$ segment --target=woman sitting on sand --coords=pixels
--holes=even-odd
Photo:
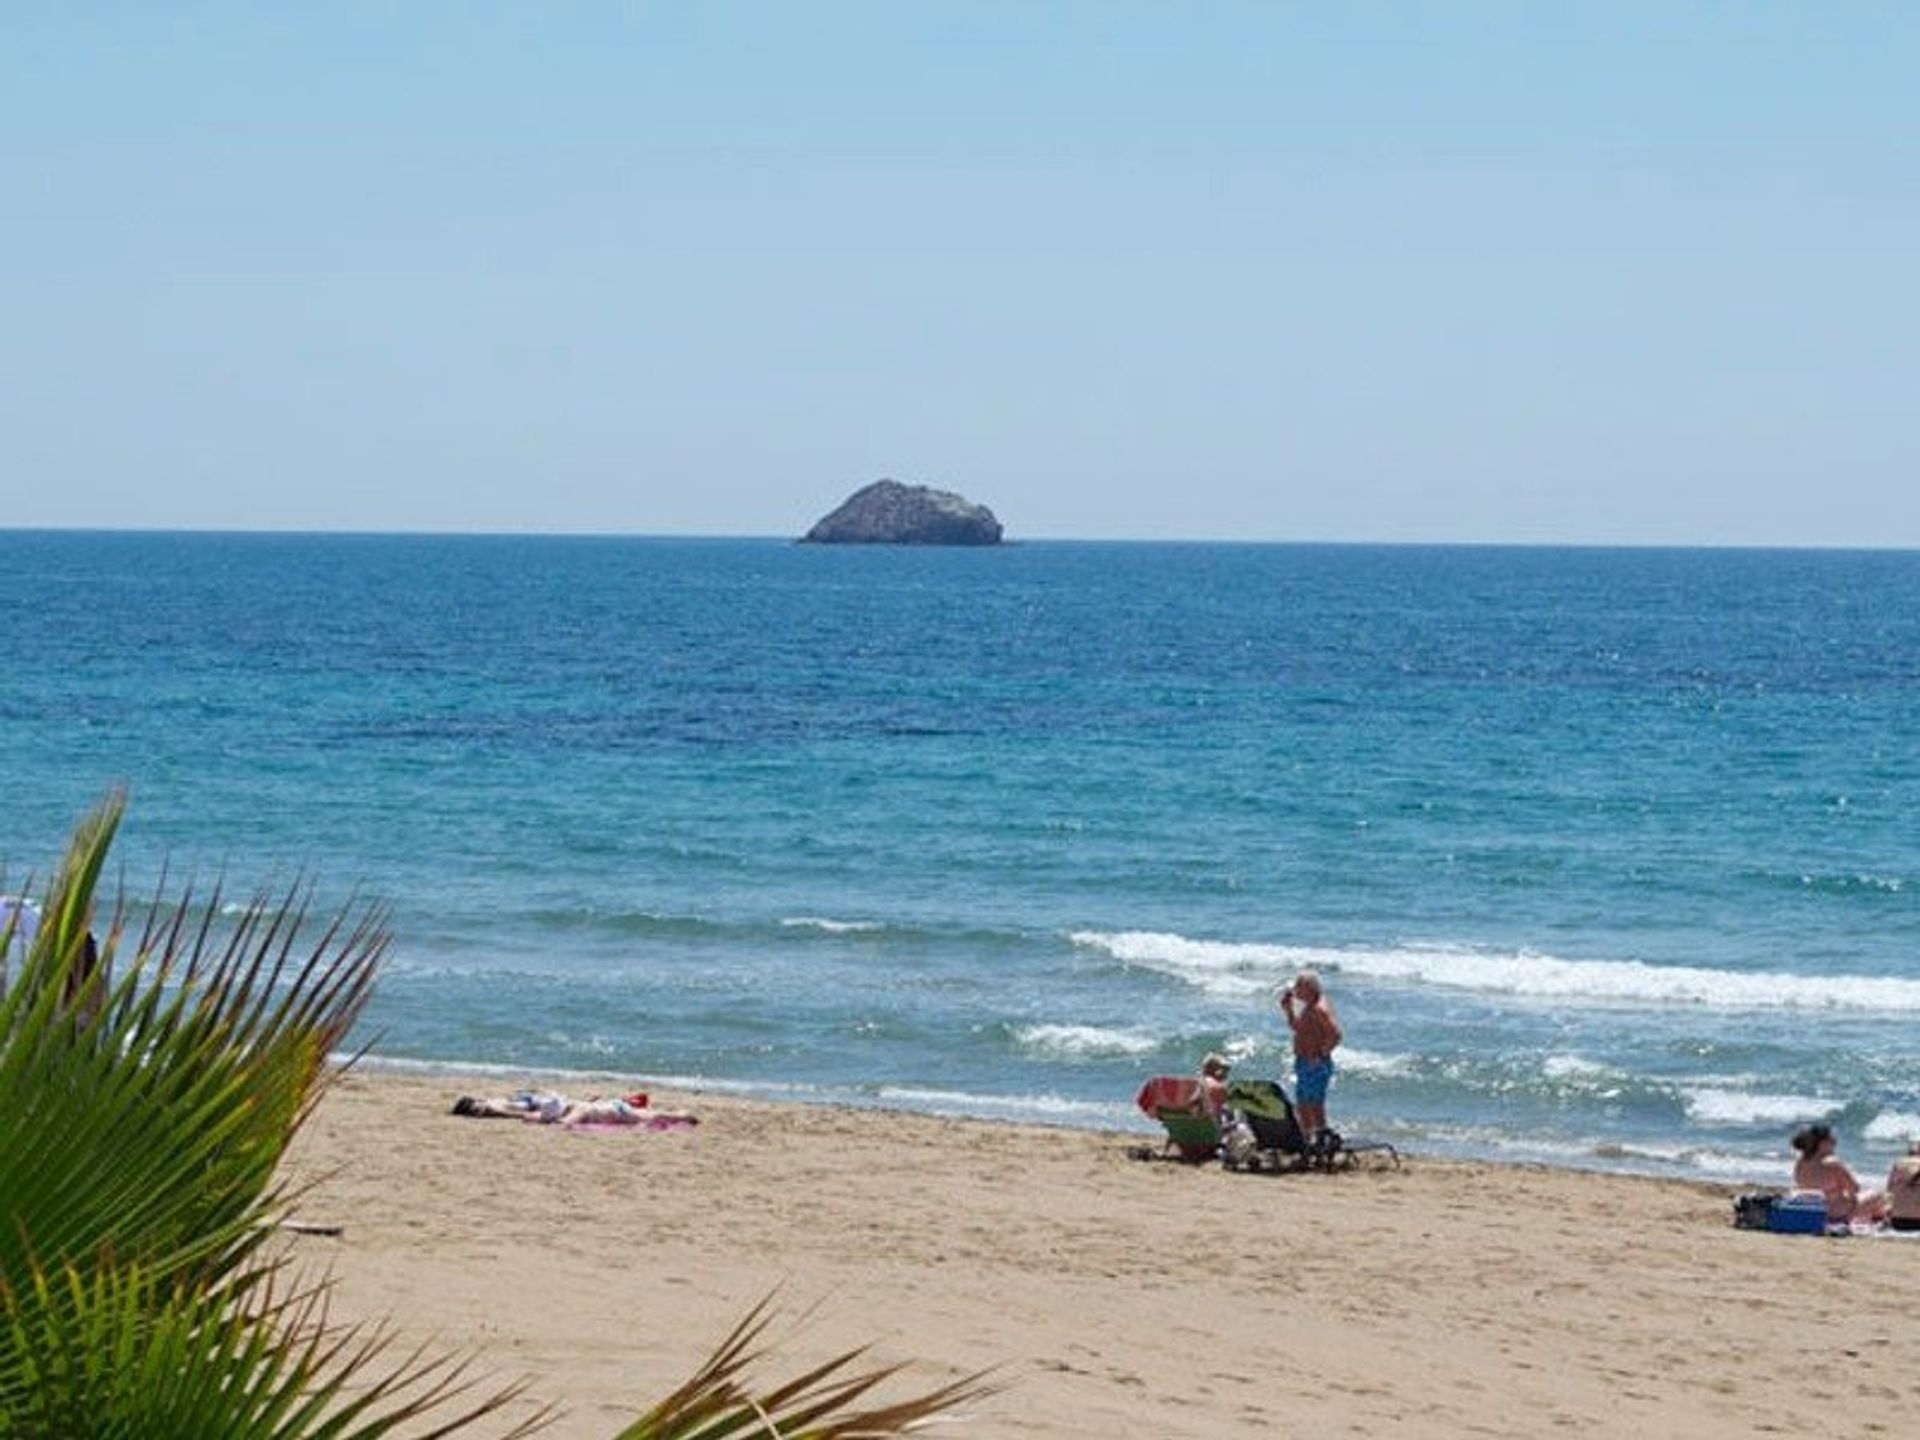
[[[1887,1193],[1890,1228],[1899,1231],[1920,1231],[1920,1140],[1909,1141],[1907,1154],[1894,1161],[1888,1176]]]
[[[1836,1144],[1830,1127],[1822,1122],[1804,1127],[1792,1137],[1792,1145],[1800,1153],[1793,1172],[1794,1183],[1799,1189],[1820,1193],[1825,1197],[1828,1223],[1877,1223],[1886,1219],[1888,1211],[1887,1195],[1877,1190],[1862,1190],[1856,1177],[1836,1155]]]

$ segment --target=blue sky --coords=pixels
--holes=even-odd
[[[321,6],[81,5],[10,14],[0,92],[0,525],[731,534],[796,534],[860,483],[885,475],[954,488],[993,505],[1013,536],[1920,546],[1920,102],[1920,8],[1908,5],[1007,3],[338,3]]]

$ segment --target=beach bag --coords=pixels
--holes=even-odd
[[[1223,1132],[1222,1141],[1223,1164],[1229,1169],[1251,1168],[1258,1148],[1254,1133],[1244,1120],[1235,1119]]]
[[[1779,1192],[1773,1191],[1749,1192],[1735,1196],[1733,1201],[1734,1223],[1737,1228],[1760,1230],[1768,1230],[1770,1212],[1776,1200],[1780,1198]]]

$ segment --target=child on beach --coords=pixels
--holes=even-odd
[[[1863,1190],[1851,1170],[1837,1157],[1835,1140],[1830,1127],[1821,1122],[1805,1126],[1792,1137],[1792,1145],[1799,1155],[1794,1167],[1793,1182],[1798,1189],[1820,1193],[1825,1197],[1828,1222],[1838,1224],[1875,1224],[1888,1218],[1888,1197],[1878,1190]]]
[[[1324,1145],[1326,1097],[1334,1071],[1333,1053],[1344,1037],[1316,972],[1304,969],[1279,996],[1280,1006],[1291,1030],[1295,1064],[1297,1117],[1308,1154],[1312,1154]]]

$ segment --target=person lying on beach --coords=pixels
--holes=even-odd
[[[638,1125],[655,1120],[692,1121],[692,1117],[650,1110],[647,1094],[639,1091],[624,1097],[593,1097],[576,1101],[554,1092],[520,1091],[501,1097],[460,1096],[455,1101],[451,1113],[474,1118],[509,1118],[540,1124],[583,1125]]]
[[[1851,1170],[1837,1157],[1835,1140],[1831,1128],[1822,1122],[1805,1126],[1792,1137],[1792,1143],[1800,1158],[1795,1163],[1793,1177],[1794,1185],[1804,1191],[1817,1192],[1825,1196],[1828,1223],[1877,1223],[1888,1218],[1888,1197],[1878,1190],[1863,1190]]]
[[[520,1090],[506,1096],[493,1097],[459,1096],[453,1104],[452,1114],[474,1118],[507,1118],[549,1123],[559,1120],[571,1102],[558,1093]]]
[[[1894,1161],[1889,1173],[1887,1183],[1888,1221],[1890,1228],[1897,1231],[1920,1231],[1920,1139],[1909,1142],[1907,1154]]]

